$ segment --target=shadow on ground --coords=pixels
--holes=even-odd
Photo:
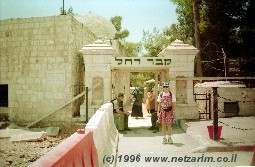
[[[161,128],[160,126],[159,132],[153,133],[153,131],[147,129],[150,127],[133,127],[131,128],[132,130],[127,132],[127,134],[123,134],[123,137],[149,137],[162,136]],[[173,125],[172,131],[173,129],[173,134],[181,134],[186,132],[182,129],[182,128],[174,126]]]

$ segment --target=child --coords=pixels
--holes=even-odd
[[[174,123],[174,112],[176,99],[175,95],[170,92],[169,89],[169,83],[167,82],[163,82],[162,86],[163,88],[163,92],[160,93],[157,100],[159,102],[158,109],[158,123],[159,121],[162,125],[162,128],[163,144],[169,143],[172,144],[173,142],[171,137],[172,131],[172,129],[171,124]],[[166,124],[168,127],[168,135],[166,135]]]

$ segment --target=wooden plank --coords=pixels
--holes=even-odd
[[[27,125],[26,128],[28,128],[42,120],[49,116],[60,109],[64,107],[75,100],[83,96],[84,94],[85,96],[85,91],[75,97],[69,100],[63,104],[59,106],[52,110],[44,116]]]

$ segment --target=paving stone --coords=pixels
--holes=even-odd
[[[47,132],[47,136],[58,136],[60,128],[58,127],[48,127],[44,128],[33,128],[29,129],[29,131],[36,132],[43,132],[41,131]]]
[[[44,140],[44,139],[46,136],[46,132],[30,132],[28,133],[16,135],[13,135],[10,139],[10,141],[14,142],[15,140],[15,142],[28,141],[40,141]]]
[[[28,130],[20,129],[3,129],[5,130],[0,130],[0,138],[9,138],[13,136],[14,135],[28,133],[29,131]]]

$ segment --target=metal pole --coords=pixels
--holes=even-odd
[[[88,87],[86,87],[86,91],[85,89],[86,93],[85,95],[86,105],[86,124],[88,121]]]
[[[63,1],[63,9],[62,14],[65,15],[64,8],[64,0]]]
[[[218,140],[218,102],[217,98],[218,96],[217,91],[217,87],[213,87],[213,99],[214,97],[213,108],[214,112],[213,117],[213,131],[214,133],[213,138],[214,140]]]
[[[209,119],[211,119],[211,95],[210,92],[208,96],[210,97],[208,97],[209,101]]]
[[[227,76],[226,67],[226,55],[223,49],[224,48],[220,48],[222,49],[223,56],[224,64],[225,78]]]

